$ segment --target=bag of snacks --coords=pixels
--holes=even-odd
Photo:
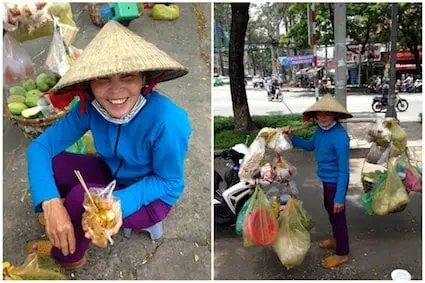
[[[264,132],[260,131],[260,132],[255,139],[251,144],[248,150],[248,152],[243,159],[241,163],[240,169],[238,175],[241,180],[247,180],[251,179],[260,172],[260,164],[264,157],[265,153],[265,149],[266,141],[264,137]]]
[[[311,245],[311,238],[309,230],[311,229],[312,225],[311,217],[302,206],[302,202],[295,199],[290,199],[288,202],[284,211],[279,218],[279,230],[276,239],[271,246],[278,256],[281,262],[288,270],[302,263]]]
[[[27,257],[22,265],[18,266],[11,265],[9,262],[3,262],[3,280],[66,280],[66,276],[64,275],[61,267],[50,257],[40,257],[35,253],[30,253]]]
[[[10,88],[14,86],[27,79],[33,78],[35,72],[34,68],[33,63],[30,56],[26,51],[23,45],[17,41],[7,32],[3,39],[3,48],[4,46],[3,55],[3,79],[5,87]],[[23,90],[21,95],[25,95],[25,90]]]
[[[104,188],[89,188],[90,196],[85,193],[83,205],[85,209],[82,222],[83,228],[96,237],[96,241],[100,244],[101,247],[106,247],[109,241],[112,246],[113,241],[108,233],[110,229],[116,226],[121,216],[121,208],[119,200],[111,195],[116,185],[116,181],[114,180]]]
[[[385,181],[381,183],[377,188],[373,190],[372,197],[372,207],[375,214],[380,215],[385,215],[392,212],[397,211],[401,207],[406,204],[410,201],[408,194],[402,181],[396,170],[395,165],[396,158],[393,158],[388,162],[387,167],[387,175]]]
[[[376,123],[370,125],[367,129],[367,136],[366,138],[368,142],[373,142],[380,146],[385,146],[389,144],[391,140],[391,131],[384,125],[384,121],[382,118],[378,118],[376,122]]]
[[[245,220],[243,226],[243,230],[244,246],[248,247],[253,245],[260,246],[267,246],[271,244],[274,240],[276,236],[277,232],[278,226],[276,219],[269,203],[261,187],[257,186],[254,193],[251,197],[249,201],[249,206],[246,213]]]

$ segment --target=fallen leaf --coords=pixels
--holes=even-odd
[[[20,199],[21,202],[24,202],[25,197],[28,193],[28,188],[26,188],[23,193]]]
[[[194,256],[194,260],[195,262],[199,261],[199,257],[196,253]]]
[[[197,242],[194,242],[194,244],[198,249],[199,246]]]

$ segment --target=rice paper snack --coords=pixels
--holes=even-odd
[[[246,180],[253,179],[255,175],[257,175],[260,171],[260,164],[264,157],[265,153],[266,140],[265,139],[268,135],[266,131],[262,132],[262,129],[250,146],[247,153],[243,159],[239,170],[238,175],[241,180]]]
[[[116,226],[121,216],[121,208],[119,200],[111,195],[116,185],[116,181],[114,180],[105,188],[89,188],[91,198],[85,193],[83,205],[85,212],[83,215],[82,226],[94,235],[96,239],[100,244],[101,247],[107,247],[109,241],[112,246],[113,242],[108,232],[111,229]],[[93,199],[94,203],[90,200]]]
[[[367,134],[366,138],[368,142],[373,142],[380,146],[384,146],[388,145],[391,141],[391,131],[384,125],[384,121],[382,118],[378,118],[376,122],[377,123],[370,124],[368,128],[367,129]]]
[[[292,144],[290,140],[281,130],[277,129],[272,129],[275,130],[271,132],[268,137],[267,142],[267,146],[268,148],[273,150],[279,154],[281,154],[293,148]]]

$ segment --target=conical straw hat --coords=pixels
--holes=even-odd
[[[161,81],[168,81],[186,75],[188,70],[165,53],[152,44],[146,41],[141,37],[115,21],[109,21],[88,45],[78,59],[59,81],[57,85],[50,91],[55,92],[59,92],[65,88],[84,82],[98,78],[112,75],[139,72],[148,72],[148,81],[152,80],[164,71],[167,71]]]
[[[328,94],[308,108],[303,114],[304,116],[311,117],[315,116],[317,112],[323,111],[324,112],[333,112],[336,114],[337,118],[342,119],[352,118],[353,117],[345,108],[345,107],[340,104],[332,95]]]

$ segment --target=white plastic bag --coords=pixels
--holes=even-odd
[[[35,73],[33,63],[29,55],[24,48],[24,46],[13,38],[9,33],[5,33],[7,34],[3,37],[3,74],[4,87],[9,88],[27,79],[32,78]]]

